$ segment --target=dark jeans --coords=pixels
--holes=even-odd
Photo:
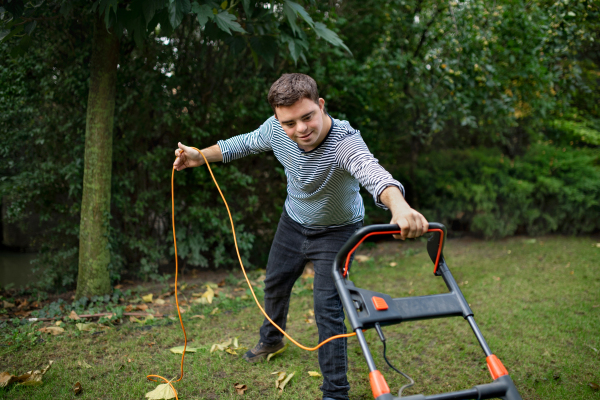
[[[335,228],[307,228],[292,220],[284,210],[270,251],[266,272],[264,301],[266,313],[285,331],[291,291],[296,280],[300,277],[307,262],[312,260],[315,272],[313,293],[315,318],[318,328],[320,342],[334,335],[346,333],[343,308],[331,274],[334,259],[341,247],[354,232],[362,226],[362,222]],[[319,348],[318,355],[320,367],[324,380],[321,388],[323,395],[342,400],[348,399],[349,384],[347,380],[347,339],[335,339]],[[282,340],[283,336],[266,318],[260,330],[260,340],[267,344],[275,344]]]

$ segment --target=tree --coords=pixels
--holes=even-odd
[[[223,33],[230,35],[234,46],[251,48],[255,64],[259,64],[259,57],[272,67],[279,47],[286,45],[294,61],[304,57],[304,52],[308,49],[306,32],[297,23],[298,15],[319,36],[336,46],[346,47],[336,34],[320,22],[315,22],[302,5],[289,0],[278,2],[251,4],[250,0],[223,2],[219,4],[212,1],[168,0],[96,0],[91,7],[84,1],[31,1],[14,0],[6,2],[0,10],[0,39],[4,42],[12,39],[15,43],[13,54],[17,55],[27,50],[31,43],[31,35],[39,22],[62,17],[71,18],[90,12],[94,15],[90,84],[87,108],[84,177],[80,224],[79,269],[76,298],[105,294],[110,291],[110,280],[108,272],[110,261],[109,239],[110,233],[110,199],[113,125],[119,41],[132,37],[138,46],[142,46],[149,34],[158,30],[164,36],[169,36],[181,23],[187,14],[193,14],[199,23],[198,33],[207,39],[223,37]]]

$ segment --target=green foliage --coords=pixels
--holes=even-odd
[[[441,221],[447,225],[469,230],[487,238],[508,236],[518,232],[536,235],[556,232],[571,234],[591,232],[600,228],[600,156],[596,150],[568,147],[560,149],[547,143],[535,144],[522,156],[510,159],[496,149],[444,150],[422,155],[416,172],[424,214],[431,220]]]
[[[433,220],[492,238],[522,232],[588,232],[598,228],[598,197],[597,134],[600,130],[598,92],[599,39],[598,5],[588,2],[518,2],[346,1],[332,9],[324,3],[275,2],[272,8],[248,1],[219,3],[174,1],[108,2],[96,2],[122,30],[115,114],[111,220],[109,235],[112,281],[128,276],[153,278],[173,265],[169,176],[177,142],[201,148],[228,137],[256,129],[272,112],[265,99],[270,86],[283,72],[306,72],[316,79],[330,115],[347,120],[362,133],[373,154],[406,186],[409,202]],[[72,289],[76,278],[88,68],[91,51],[91,15],[74,2],[57,17],[44,8],[48,3],[36,9],[25,9],[20,18],[43,14],[37,26],[0,9],[0,35],[10,35],[0,46],[0,158],[0,194],[7,205],[7,220],[16,221],[32,213],[40,215],[43,247],[38,263],[43,269],[43,286]],[[280,166],[270,153],[212,167],[232,209],[245,265],[263,266],[285,196],[285,179]],[[226,212],[206,169],[175,173],[175,213],[180,267],[234,267],[237,262]],[[389,222],[389,215],[374,206],[370,195],[364,196],[368,222]],[[352,52],[352,56],[336,41],[340,39]],[[245,34],[226,23],[238,23]],[[337,29],[324,32],[320,23]]]

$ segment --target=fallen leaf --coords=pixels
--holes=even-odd
[[[14,382],[15,382],[17,377],[5,371],[5,372],[0,373],[0,387],[5,387]]]
[[[44,369],[40,370],[30,371],[22,375],[18,376],[14,376],[7,372],[0,373],[0,387],[4,387],[12,383],[20,383],[24,385],[31,386],[41,385],[43,376],[48,370],[54,361],[50,360],[48,365]]]
[[[84,368],[92,368],[91,364],[90,366],[85,360],[83,361],[78,361],[78,365]]]
[[[95,329],[96,328],[96,324],[94,323],[86,323],[88,324],[82,323],[77,323],[76,326],[78,330],[83,331],[91,331]]]
[[[372,258],[371,257],[364,255],[356,255],[354,258],[356,261],[360,263],[368,261]]]
[[[127,358],[128,363],[134,362],[133,361],[133,359]]]
[[[319,372],[313,371],[308,371],[309,376],[314,377],[320,377],[322,376]]]
[[[212,282],[208,282],[204,285],[213,289],[217,289],[218,287],[218,285]]]
[[[126,312],[130,312],[136,307],[132,305],[131,305],[127,305],[124,310]]]
[[[207,289],[206,291],[202,296],[202,298],[206,298],[208,303],[208,304],[212,304],[212,303],[214,296],[214,292],[210,285],[208,284],[206,285]]]
[[[155,300],[155,304],[159,305],[163,305],[167,302],[163,299],[162,299],[158,298],[160,299]]]
[[[156,387],[153,391],[146,393],[145,397],[149,399],[154,400],[171,399],[176,397],[176,394],[168,383],[164,383],[166,384],[161,384]]]
[[[79,320],[80,318],[74,310],[69,314],[69,318],[75,320]]]
[[[235,350],[230,347],[226,347],[228,348],[225,348],[225,352],[226,352],[233,355],[238,355],[238,354]]]
[[[59,326],[63,324],[63,322],[59,320],[55,322],[55,326]]]
[[[189,318],[193,319],[196,318],[205,319],[205,316],[203,315],[194,315]]]
[[[225,286],[226,282],[225,283],[225,279],[222,279],[217,285],[218,287],[222,287]]]
[[[80,382],[76,382],[72,389],[75,395],[76,395],[80,394],[83,390],[81,385]]]
[[[396,262],[390,262],[389,265],[390,267],[394,267],[398,265],[397,264]]]
[[[217,307],[211,311],[210,314],[211,315],[215,315],[219,312],[219,308]]]
[[[5,299],[3,302],[3,308],[11,308],[15,307],[15,304],[13,303],[7,302]]]
[[[314,323],[314,319],[308,318],[306,320],[305,318],[305,322],[308,324],[310,324]]]
[[[175,354],[183,354],[183,352],[184,346],[178,346],[170,349],[171,352]],[[198,348],[188,347],[185,350],[186,353],[192,353],[197,352]]]
[[[43,327],[37,330],[44,333],[49,333],[53,335],[58,335],[64,332],[65,330],[66,329],[59,327],[55,326],[52,326],[48,327]]]
[[[117,284],[119,285],[115,285],[114,288],[115,289],[120,289],[124,286],[121,284]]]
[[[598,248],[600,248],[600,243],[597,243],[594,245],[592,245]]]
[[[221,351],[223,351],[232,344],[232,339],[230,339],[218,344],[213,344],[211,348],[210,353],[211,353],[218,350]]]
[[[286,385],[291,379],[295,374],[296,373],[292,373],[288,375],[287,375],[284,381],[282,381],[279,385],[280,392],[281,391],[283,391]]]
[[[282,371],[276,371],[278,372],[273,372],[272,375],[276,374],[278,375],[275,382],[275,388],[279,388],[280,383],[284,380],[286,376],[286,372]]]
[[[151,292],[150,294],[143,296],[142,295],[142,300],[146,303],[152,303],[153,299],[153,295]]]
[[[594,382],[591,382],[587,384],[592,388],[592,389],[597,391],[600,390],[600,385],[598,385],[598,384]]]
[[[237,394],[244,395],[244,392],[248,390],[248,389],[247,385],[243,384],[236,383],[235,382],[234,387],[236,390]]]
[[[129,319],[130,323],[131,322],[143,323],[143,322],[134,316],[130,316]]]
[[[283,353],[288,347],[289,346],[289,342],[285,344],[283,348],[273,353],[268,354],[267,358],[267,362],[271,360],[270,359],[276,355]]]

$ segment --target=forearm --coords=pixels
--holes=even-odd
[[[202,154],[205,156],[209,163],[216,162],[222,162],[223,160],[223,156],[220,148],[219,145],[213,145],[213,146],[203,149],[201,149]],[[204,159],[200,154],[201,160],[202,158],[201,163],[204,164]]]
[[[391,211],[392,215],[397,215],[411,208],[406,201],[401,191],[395,186],[389,186],[384,189],[380,195],[380,201]]]

